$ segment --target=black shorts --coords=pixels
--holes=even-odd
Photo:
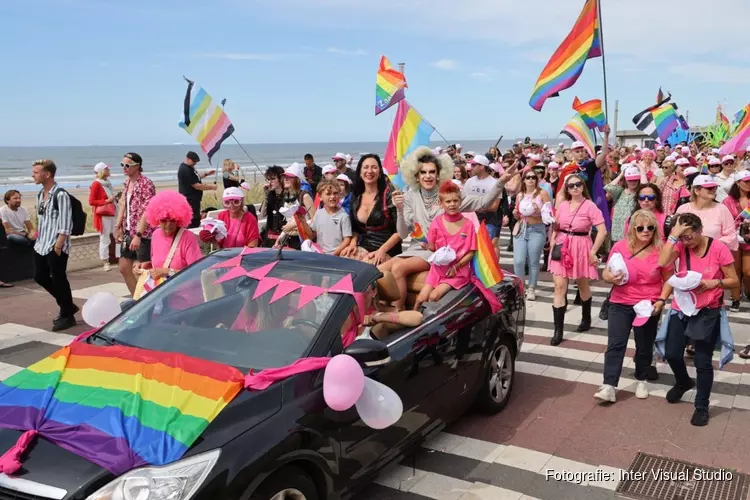
[[[141,238],[141,242],[139,248],[135,251],[130,250],[130,244],[132,240],[132,236],[127,235],[122,243],[121,250],[121,258],[141,262],[149,262],[151,259],[151,238]]]

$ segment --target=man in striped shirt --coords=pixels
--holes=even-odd
[[[32,177],[35,183],[43,186],[37,197],[38,233],[35,245],[35,281],[52,295],[60,308],[59,316],[54,319],[52,331],[60,331],[76,325],[74,316],[79,309],[73,302],[71,288],[66,273],[70,247],[70,236],[73,226],[71,202],[68,193],[60,188],[55,181],[56,165],[51,159],[34,161]]]

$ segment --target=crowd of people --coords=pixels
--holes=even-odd
[[[575,282],[582,314],[577,332],[590,330],[592,304],[591,281],[602,279],[612,288],[600,315],[608,320],[609,334],[602,385],[594,396],[603,403],[614,403],[630,331],[635,331],[637,398],[648,398],[647,380],[656,380],[654,345],[663,340],[664,354],[678,382],[666,396],[672,404],[697,384],[693,425],[706,425],[713,374],[712,355],[715,345],[729,335],[723,290],[730,290],[729,311],[740,311],[743,291],[750,294],[750,183],[750,151],[740,158],[694,144],[611,148],[608,128],[593,158],[581,142],[553,147],[524,141],[503,152],[494,147],[486,152],[463,151],[460,145],[434,149],[419,147],[399,164],[404,186],[394,186],[377,154],[363,154],[355,165],[351,156],[336,152],[330,165],[319,167],[310,153],[289,167],[271,166],[265,171],[264,198],[259,209],[244,202],[247,185],[237,164],[226,159],[221,171],[223,209],[216,214],[201,208],[202,194],[218,187],[203,180],[216,172],[196,170],[200,157],[190,151],[178,171],[178,191],[159,191],[143,172],[143,159],[136,153],[126,153],[120,163],[126,180],[120,193],[109,183],[110,167],[104,163],[96,164],[89,198],[95,230],[100,233],[100,257],[108,271],[110,239],[116,239],[120,273],[132,294],[144,279],[160,283],[201,258],[200,241],[218,248],[249,247],[281,247],[325,253],[374,264],[395,283],[391,311],[420,310],[423,303],[438,301],[448,291],[471,283],[470,261],[476,249],[477,224],[483,224],[497,246],[502,228],[509,230],[514,273],[525,282],[526,300],[535,301],[540,270],[549,270],[554,282],[552,346],[564,342],[569,283]],[[42,187],[37,199],[37,229],[20,203],[20,192],[8,191],[0,214],[10,242],[33,246],[36,256],[35,280],[55,298],[61,310],[53,325],[54,332],[75,325],[75,307],[66,275],[72,220],[71,196],[54,182],[56,166],[50,159],[33,163],[33,180]],[[414,303],[407,305],[407,279],[425,272],[423,289]],[[688,377],[683,352],[694,356],[698,380]],[[672,296],[668,316],[661,313]],[[750,358],[750,345],[739,354]]]

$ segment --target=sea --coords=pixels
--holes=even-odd
[[[350,154],[354,159],[354,166],[361,155],[368,153],[384,154],[387,144],[382,142],[342,143],[245,144],[241,147],[236,144],[226,144],[213,156],[211,165],[206,161],[206,157],[197,145],[183,144],[138,146],[81,146],[59,147],[0,147],[0,194],[12,188],[23,192],[34,192],[38,190],[31,177],[32,164],[35,160],[44,158],[53,159],[58,169],[56,177],[58,184],[67,189],[87,188],[94,178],[93,166],[99,162],[105,162],[111,166],[111,182],[116,186],[123,184],[124,176],[119,165],[126,152],[137,152],[143,159],[144,173],[156,183],[176,182],[176,171],[188,151],[196,151],[202,159],[198,166],[198,170],[213,169],[220,171],[223,159],[230,158],[241,166],[243,177],[249,181],[261,181],[266,168],[271,165],[287,166],[294,162],[303,162],[304,155],[308,153],[313,155],[317,164],[323,166],[331,162],[331,157],[337,153]],[[495,144],[495,140],[459,140],[464,152],[473,151],[477,154],[485,152]],[[498,146],[502,149],[509,149],[517,140],[502,140]],[[533,142],[541,144],[560,140],[538,139]],[[446,142],[433,142],[430,147],[447,146]]]

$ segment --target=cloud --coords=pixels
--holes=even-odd
[[[470,77],[476,80],[483,81],[492,81],[493,78],[487,73],[485,72],[477,71],[479,72],[474,72],[470,74]]]
[[[281,56],[274,54],[250,53],[202,53],[198,56],[208,58],[213,58],[231,60],[243,60],[266,61],[277,61]]]
[[[730,84],[750,84],[750,68],[746,66],[737,66],[708,63],[695,62],[671,66],[668,69],[669,73],[676,75],[688,77],[693,81],[697,80],[707,83]]]
[[[348,56],[363,56],[368,54],[362,49],[351,50],[334,47],[328,47],[326,50],[327,53],[343,55]]]
[[[430,64],[432,67],[443,70],[453,70],[457,69],[457,65],[456,61],[448,59],[441,59]]]

